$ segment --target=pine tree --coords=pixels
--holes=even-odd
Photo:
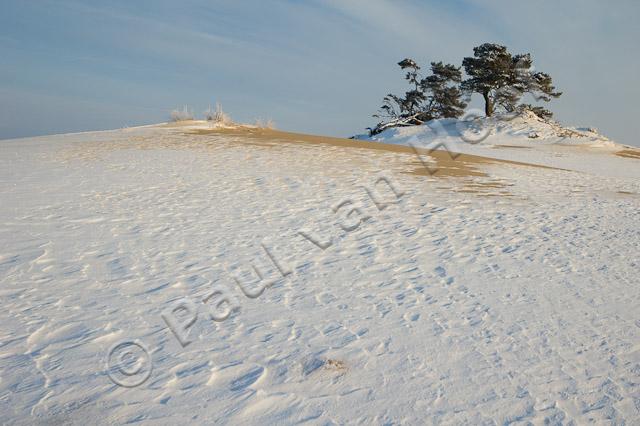
[[[381,113],[388,118],[394,119],[411,117],[419,115],[421,106],[426,98],[423,90],[421,89],[420,76],[419,72],[420,68],[414,60],[408,58],[397,63],[403,70],[408,69],[405,78],[412,87],[412,90],[407,91],[404,98],[389,93],[383,100],[383,105],[381,108]],[[417,116],[415,120],[420,120]]]
[[[441,62],[431,62],[431,68],[432,74],[421,81],[421,86],[426,93],[431,93],[428,95],[429,103],[427,110],[428,114],[434,118],[457,118],[463,114],[466,104],[462,99],[462,93],[458,86],[461,82],[462,78],[462,74],[459,68],[449,64],[444,64]]]
[[[431,62],[431,69],[432,74],[423,79],[419,72],[420,68],[414,60],[407,58],[398,63],[402,70],[408,70],[405,77],[411,86],[411,90],[407,91],[403,97],[390,94],[385,97],[379,114],[373,116],[385,119],[373,129],[369,129],[371,134],[376,134],[388,128],[400,126],[419,125],[431,120],[439,118],[456,118],[463,114],[466,103],[462,101],[462,93],[459,87],[462,77],[460,68],[440,62]]]
[[[518,103],[525,93],[529,93],[537,100],[548,102],[552,99],[560,96],[562,92],[556,92],[549,74],[532,71],[533,62],[529,54],[511,55],[505,46],[490,43],[486,43],[474,48],[474,57],[464,57],[463,66],[469,78],[462,82],[461,88],[465,91],[471,93],[478,93],[482,95],[485,103],[485,116],[492,116],[497,106],[508,112],[512,112],[518,110]]]

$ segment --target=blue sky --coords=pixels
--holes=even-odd
[[[583,0],[517,2],[506,0],[456,0],[440,1],[366,0],[182,1],[0,0],[0,139],[41,134],[112,128],[166,121],[170,110],[186,103],[199,113],[218,100],[237,122],[271,117],[280,129],[349,137],[375,122],[372,117],[385,94],[404,90],[402,75],[395,63],[408,56],[425,65],[434,59],[460,64],[476,45],[486,42],[505,43],[514,53],[531,52],[537,69],[550,73],[564,95],[549,106],[564,124],[594,126],[621,143],[639,145],[635,120],[639,116],[640,58],[636,53],[640,34],[640,2],[629,0],[610,2]]]

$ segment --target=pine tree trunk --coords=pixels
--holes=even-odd
[[[483,96],[485,103],[485,115],[490,118],[493,114],[493,104],[489,96],[489,92],[483,92]]]

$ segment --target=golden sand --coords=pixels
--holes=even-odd
[[[532,148],[527,146],[511,145],[496,145],[492,147],[495,149],[505,149],[509,148],[522,149],[530,149]]]
[[[618,156],[627,158],[640,159],[640,150],[630,149],[625,149],[614,153]]]
[[[355,149],[364,149],[374,151],[405,153],[411,154],[409,165],[413,167],[411,174],[441,177],[487,177],[486,173],[476,167],[482,164],[504,164],[551,169],[550,167],[512,161],[493,159],[485,157],[467,154],[452,153],[442,150],[431,150],[420,148],[351,139],[312,135],[268,129],[244,127],[230,128],[197,129],[187,130],[188,134],[205,136],[210,135],[217,135],[240,136],[262,146],[283,146],[282,142],[289,143],[320,144]]]

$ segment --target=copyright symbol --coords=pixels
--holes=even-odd
[[[124,340],[112,345],[106,357],[105,368],[109,377],[115,384],[125,387],[136,387],[144,383],[150,377],[152,370],[152,360],[149,351],[145,345],[138,340]]]

